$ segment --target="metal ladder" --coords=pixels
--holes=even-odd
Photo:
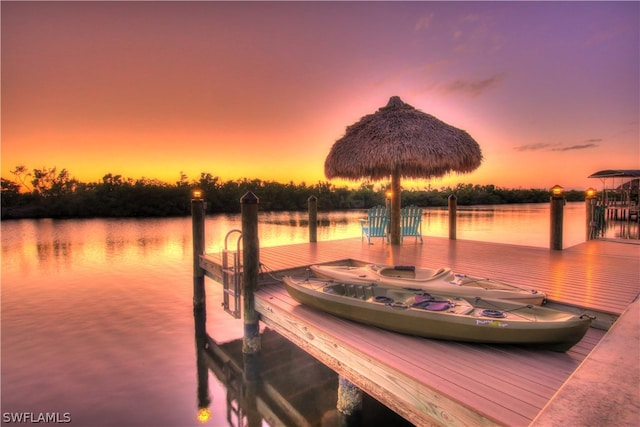
[[[244,387],[241,374],[236,372],[226,363],[223,368],[223,372],[226,378],[226,405],[226,414],[229,425],[233,427],[241,427],[245,425],[241,402],[244,395]]]
[[[237,319],[241,318],[241,306],[240,301],[242,286],[242,256],[241,251],[242,231],[238,229],[233,229],[226,234],[225,239],[225,243],[221,258],[222,258],[223,299],[223,309]],[[228,241],[230,236],[235,233],[238,233],[235,251],[228,248]]]

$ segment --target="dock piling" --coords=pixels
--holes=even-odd
[[[551,189],[552,193],[550,200],[550,248],[553,250],[563,250],[563,212],[565,201],[562,186],[556,185]]]
[[[585,205],[586,221],[586,241],[591,240],[596,238],[596,222],[594,216],[596,200],[596,190],[592,188],[588,188],[586,191]]]
[[[241,211],[243,258],[243,302],[244,324],[243,353],[250,358],[260,352],[259,316],[255,309],[254,300],[254,293],[257,288],[259,271],[259,250],[258,227],[258,205],[259,199],[253,192],[249,191],[241,198]],[[255,373],[257,376],[257,369]]]
[[[205,276],[205,271],[200,265],[200,256],[204,254],[205,228],[205,204],[200,190],[194,190],[191,201],[193,262],[193,310],[194,318],[198,385],[197,389],[198,403],[198,412],[197,417],[200,422],[205,422],[209,420],[210,414],[209,406],[211,402],[208,384],[208,370],[203,354],[206,344],[207,337],[206,328],[206,298],[204,282]]]
[[[313,243],[317,242],[317,196],[311,195],[308,199],[308,213],[309,219],[308,217],[309,223],[309,242]]]
[[[205,203],[201,196],[203,194],[198,190],[194,190],[191,202],[192,224],[193,248],[193,300],[194,310],[204,310],[206,298],[205,293],[204,280],[205,274],[204,269],[200,267],[200,256],[204,254],[204,231]]]
[[[455,194],[451,194],[448,198],[449,225],[449,240],[456,240],[457,228],[457,198]]]
[[[344,415],[351,416],[362,410],[362,400],[363,398],[361,390],[342,375],[339,376],[337,410]]]

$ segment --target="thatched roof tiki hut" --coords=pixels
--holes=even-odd
[[[461,173],[468,173],[478,168],[482,160],[482,154],[478,143],[466,132],[451,126],[430,115],[420,111],[405,103],[396,95],[389,99],[388,104],[372,114],[366,115],[353,125],[347,127],[345,135],[334,143],[325,161],[325,174],[328,179],[339,177],[354,180],[366,178],[380,180],[391,177],[392,185],[391,216],[390,231],[392,244],[400,245],[400,210],[401,178],[427,178],[440,177],[452,172]]]

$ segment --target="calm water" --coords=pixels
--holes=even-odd
[[[192,295],[191,218],[135,220],[37,220],[3,221],[1,225],[2,275],[1,399],[3,420],[7,413],[29,412],[35,414],[56,412],[80,426],[128,425],[181,426],[197,425],[197,384]],[[496,206],[459,210],[458,238],[548,247],[548,205]],[[260,215],[261,246],[308,241],[306,213],[265,213]],[[320,213],[319,241],[360,236],[358,219],[363,217],[364,211]],[[242,324],[219,309],[217,286],[208,283],[208,329],[215,329],[214,338],[225,341],[240,337]],[[219,252],[224,245],[224,236],[229,230],[240,227],[239,215],[207,216],[206,229],[206,252]],[[565,211],[565,247],[584,241],[584,204],[567,204]],[[227,426],[225,390],[214,378],[208,383],[212,400],[210,426]],[[448,237],[446,209],[426,212],[424,235]]]

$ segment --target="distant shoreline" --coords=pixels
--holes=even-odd
[[[315,196],[319,211],[354,209],[366,209],[376,205],[385,205],[387,199],[386,188],[372,184],[363,184],[358,188],[337,187],[325,181],[312,185],[246,179],[233,181],[223,181],[210,174],[202,174],[199,180],[190,182],[185,179],[172,185],[149,179],[132,180],[108,174],[98,183],[83,183],[69,177],[65,170],[59,173],[53,168],[46,173],[38,171],[28,175],[40,177],[30,181],[31,185],[25,193],[26,176],[17,176],[23,184],[2,179],[2,194],[1,219],[72,218],[139,218],[176,217],[189,215],[192,195],[195,189],[200,190],[210,213],[240,213],[240,198],[250,190],[259,198],[259,209],[263,211],[302,211],[308,209],[308,197]],[[403,206],[414,205],[425,207],[447,206],[450,195],[455,195],[458,206],[489,205],[548,202],[551,194],[549,189],[511,189],[490,185],[459,184],[454,187],[444,187],[437,189],[403,190],[401,197]],[[586,197],[584,191],[570,190],[564,194],[567,201],[583,201]]]
[[[122,215],[88,216],[38,216],[35,210],[24,209],[6,210],[3,206],[2,221],[21,220],[31,220],[48,219],[63,220],[86,219],[143,219],[166,218],[178,218],[190,216],[190,212],[172,215],[134,215],[126,216]],[[547,201],[540,201],[536,202],[522,201],[524,202],[502,203],[495,203],[491,204],[483,203],[464,205],[459,205],[457,210],[464,210],[464,208],[483,206],[499,206],[512,205],[535,204],[541,205],[549,202]],[[330,212],[359,210],[366,210],[366,207],[351,207],[347,208],[324,209],[319,212]],[[306,212],[306,209],[290,209],[270,210],[260,209],[260,212]],[[226,214],[239,214],[242,212],[238,209],[237,211],[206,211],[207,215]],[[420,206],[424,208],[439,208],[446,209],[447,207],[443,205],[432,205],[430,206]],[[572,202],[580,202],[579,200]]]

